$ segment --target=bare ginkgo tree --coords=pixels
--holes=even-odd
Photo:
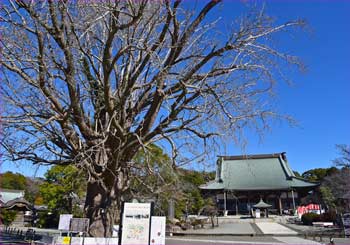
[[[133,169],[146,168],[148,174],[156,174],[155,170],[145,164],[140,165],[132,159],[139,150],[147,151],[147,147],[155,142],[168,143],[175,165],[180,154],[194,149],[196,154],[222,135],[237,139],[244,128],[251,127],[259,131],[268,126],[272,119],[278,117],[269,101],[276,81],[285,79],[284,67],[301,65],[296,58],[285,53],[274,46],[273,38],[302,25],[300,20],[281,23],[277,23],[262,10],[254,8],[247,14],[223,26],[218,17],[220,13],[220,1],[199,2],[197,9],[192,9],[190,2],[129,0],[121,1],[67,1],[6,0],[1,3],[0,17],[1,25],[1,59],[2,139],[3,155],[12,161],[27,161],[37,164],[74,165],[87,173],[88,181],[85,209],[86,216],[90,218],[90,234],[96,236],[110,236],[124,195],[128,192]],[[190,146],[188,150],[180,147]]]

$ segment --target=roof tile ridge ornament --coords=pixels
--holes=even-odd
[[[216,172],[215,181],[218,183],[223,183],[222,174],[222,165],[223,159],[222,157],[218,157],[217,161],[216,162],[217,167]]]
[[[281,152],[280,154],[282,158],[285,162],[288,162],[286,154],[286,152]]]
[[[282,152],[279,157],[280,163],[282,168],[286,175],[287,180],[292,180],[294,176],[294,174],[290,167],[289,168],[289,164],[287,160],[286,153],[287,152]]]
[[[293,171],[290,167],[286,156],[286,152],[282,152],[281,155],[282,158],[285,163],[285,167],[290,169],[290,170],[293,175],[288,177],[288,179],[293,180],[291,179],[296,179],[311,183],[316,184],[320,184],[320,182],[314,181],[310,181],[304,178],[296,176],[295,175]]]

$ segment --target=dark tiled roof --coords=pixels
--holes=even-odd
[[[27,200],[22,197],[21,197],[9,201],[2,205],[1,207],[6,209],[21,208],[25,207],[28,210],[33,210],[34,208],[32,204],[27,201]]]
[[[288,163],[286,158],[285,153],[276,153],[272,154],[253,155],[231,156],[221,156],[218,160],[222,162],[220,176],[217,177],[222,180],[222,184],[218,181],[209,183],[206,185],[200,187],[203,189],[209,189],[243,190],[241,191],[254,190],[284,190],[292,188],[312,188],[318,185],[318,183],[314,183],[295,176]]]

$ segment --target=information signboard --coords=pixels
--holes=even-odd
[[[89,226],[89,219],[87,218],[72,218],[70,221],[70,231],[75,232],[88,232]]]
[[[70,220],[74,217],[73,216],[72,214],[61,214],[59,219],[59,223],[58,228],[59,230],[68,231],[69,231],[70,224]]]
[[[350,236],[350,213],[345,213],[344,215],[343,213],[342,219],[344,230],[345,236]]]
[[[138,244],[136,245],[145,244],[149,244],[150,229],[151,207],[151,203],[124,203],[124,208],[122,218],[122,224],[121,245],[127,245]]]
[[[151,231],[150,244],[153,245],[165,245],[165,241],[166,223],[166,217],[162,216],[152,216],[151,219]]]
[[[256,209],[255,212],[255,216],[256,218],[260,218],[261,217],[260,210],[261,209]]]

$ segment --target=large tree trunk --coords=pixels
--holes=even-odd
[[[93,183],[88,183],[87,190],[87,194],[85,204],[85,211],[86,215],[90,220],[90,224],[89,235],[96,237],[107,237],[111,236],[112,232],[112,228],[118,214],[118,212],[120,205],[120,203],[117,198],[113,200],[110,195],[97,181]]]
[[[85,211],[86,217],[90,219],[90,223],[89,234],[95,237],[111,237],[112,233],[113,225],[119,221],[121,207],[122,197],[123,193],[127,190],[129,185],[128,178],[127,169],[122,170],[117,173],[102,177],[99,181],[89,182],[87,186],[87,194],[85,204]]]

